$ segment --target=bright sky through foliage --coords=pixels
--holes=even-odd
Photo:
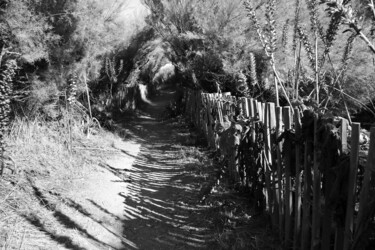
[[[126,24],[131,25],[139,25],[143,26],[144,22],[144,19],[148,12],[148,11],[144,5],[142,4],[140,0],[126,0],[126,6],[125,4],[124,10],[120,18],[120,20],[124,20]]]

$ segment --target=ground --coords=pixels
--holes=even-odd
[[[0,197],[3,201],[0,210],[3,214],[0,218],[0,246],[5,249],[146,249],[259,249],[265,246],[265,217],[252,217],[246,211],[250,203],[248,197],[240,197],[232,191],[226,194],[218,192],[217,180],[210,151],[205,148],[196,146],[199,135],[178,119],[160,120],[165,108],[173,98],[174,92],[164,91],[163,95],[157,97],[135,118],[124,117],[117,120],[116,125],[119,129],[118,136],[99,135],[81,139],[79,144],[74,144],[76,158],[60,153],[54,158],[62,157],[60,161],[75,162],[63,169],[59,167],[51,168],[52,163],[47,160],[43,163],[40,159],[52,159],[46,155],[34,153],[38,163],[47,165],[44,169],[33,166],[31,157],[23,158],[30,166],[15,174],[6,174],[1,182],[3,192]],[[38,145],[30,148],[39,152]],[[87,159],[77,164],[77,159]]]

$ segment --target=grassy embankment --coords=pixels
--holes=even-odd
[[[59,244],[68,247],[75,241],[68,238],[69,234],[75,235],[73,228],[67,231],[54,222],[53,216],[67,200],[68,194],[81,189],[79,180],[84,180],[86,175],[93,171],[98,171],[98,164],[117,152],[113,145],[123,140],[119,135],[96,128],[96,134],[88,136],[84,133],[81,125],[75,123],[71,127],[71,138],[67,124],[67,119],[57,122],[45,122],[39,119],[31,120],[16,119],[12,124],[10,134],[6,137],[7,147],[7,154],[13,159],[8,161],[3,176],[0,180],[0,246],[4,249],[33,249],[33,247],[53,247]],[[61,216],[56,218],[64,220]]]

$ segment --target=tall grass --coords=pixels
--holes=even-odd
[[[51,209],[49,204],[43,204],[43,197],[38,197],[34,187],[41,188],[46,195],[51,194],[51,204],[61,204],[61,198],[77,189],[76,185],[80,185],[80,180],[88,174],[98,170],[97,165],[118,152],[113,146],[118,142],[123,142],[121,137],[97,128],[97,134],[87,137],[85,125],[76,119],[72,119],[68,115],[64,115],[59,121],[45,121],[41,116],[31,119],[16,117],[11,124],[9,134],[4,138],[7,144],[6,159],[6,167],[4,173],[0,180],[0,249],[34,249],[44,245],[49,249],[55,249],[56,242],[46,236],[42,230],[44,226],[54,229],[57,225],[32,225],[32,217],[47,218],[42,223],[50,223]],[[68,125],[70,125],[72,140],[69,139]]]
[[[354,42],[356,37],[361,38],[372,51],[373,46],[369,40],[359,28],[358,20],[353,11],[347,2],[341,3],[334,1],[325,1],[326,5],[309,0],[303,2],[296,0],[295,5],[294,18],[288,18],[280,31],[276,33],[276,26],[280,21],[276,11],[280,4],[276,8],[274,1],[269,0],[265,8],[253,7],[251,1],[245,1],[244,5],[250,20],[253,24],[253,28],[257,33],[259,42],[268,58],[274,74],[276,95],[280,90],[291,105],[291,99],[296,105],[305,102],[318,111],[325,112],[329,107],[340,111],[340,115],[345,114],[350,120],[349,107],[349,102],[351,107],[364,107],[361,96],[354,96],[350,92],[356,93],[346,82],[345,74],[352,66]],[[288,44],[287,39],[288,34],[287,29],[289,25],[293,27],[293,37],[291,44]],[[339,34],[344,27],[349,25],[349,36]],[[302,11],[308,12],[309,23],[301,17]],[[294,65],[288,65],[285,58],[294,58]],[[260,25],[261,15],[266,22],[264,26]],[[279,39],[276,35],[280,35],[281,43],[272,42]],[[304,47],[304,52],[301,53],[300,47]],[[335,59],[341,54],[341,60]],[[289,23],[290,19],[294,23]],[[339,36],[341,40],[337,41]]]

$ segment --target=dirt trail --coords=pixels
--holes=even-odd
[[[165,109],[165,107],[173,97],[173,93],[164,92],[162,95],[152,100],[154,105],[149,106],[145,114],[141,116],[130,126],[137,129],[136,135],[142,146],[131,168],[127,171],[129,178],[126,189],[121,194],[125,200],[124,217],[124,237],[130,242],[124,247],[131,249],[207,249],[207,244],[212,237],[204,218],[206,211],[206,207],[197,205],[199,198],[200,178],[191,175],[191,165],[181,159],[181,148],[175,143],[180,139],[174,124],[161,122],[157,119]]]
[[[98,135],[75,147],[102,161],[90,162],[81,167],[71,168],[67,171],[59,168],[47,173],[30,170],[18,183],[16,187],[9,183],[11,190],[22,186],[14,195],[20,194],[24,209],[12,210],[7,217],[10,221],[6,225],[0,220],[0,248],[5,249],[24,249],[28,250],[41,249],[101,250],[114,249],[140,249],[144,250],[161,249],[211,249],[213,237],[209,228],[210,207],[200,204],[202,184],[207,182],[206,177],[200,172],[206,165],[204,153],[193,146],[184,145],[189,137],[189,129],[181,123],[174,121],[163,122],[158,119],[165,110],[166,105],[173,99],[174,93],[165,91],[159,96],[152,100],[153,104],[148,106],[142,114],[135,118],[118,121],[118,125],[125,131],[123,138],[111,134],[106,136]]]
[[[74,222],[73,227],[78,228],[79,234],[72,237],[73,247],[64,246],[69,249],[137,249],[147,250],[158,249],[206,249],[212,240],[206,217],[208,210],[207,206],[199,205],[202,176],[194,175],[194,164],[184,156],[186,148],[177,142],[181,139],[182,125],[168,121],[163,122],[158,119],[174,96],[174,92],[164,91],[161,95],[153,99],[151,104],[135,119],[125,119],[119,124],[126,132],[127,139],[115,142],[113,147],[120,151],[101,164],[99,169],[89,174],[79,186],[75,186],[67,197],[71,197],[67,208],[59,208],[65,214],[69,214],[69,220]]]
[[[194,173],[196,168],[194,164],[200,161],[186,157],[186,150],[198,150],[191,146],[187,148],[177,142],[181,140],[183,132],[188,138],[188,131],[181,124],[168,121],[163,122],[158,119],[174,96],[174,92],[164,91],[161,95],[153,99],[151,104],[137,118],[120,120],[118,125],[124,129],[127,138],[120,141],[115,141],[112,146],[120,152],[111,156],[96,169],[86,174],[83,180],[73,181],[71,191],[65,195],[65,203],[58,208],[58,215],[54,214],[55,219],[64,226],[58,232],[58,237],[69,237],[68,244],[62,241],[58,242],[58,249],[140,249],[144,250],[161,249],[209,249],[208,245],[213,240],[205,218],[208,212],[207,206],[198,205],[201,198],[200,192],[203,177]],[[56,239],[56,233],[50,236]],[[66,229],[72,229],[69,234]]]

